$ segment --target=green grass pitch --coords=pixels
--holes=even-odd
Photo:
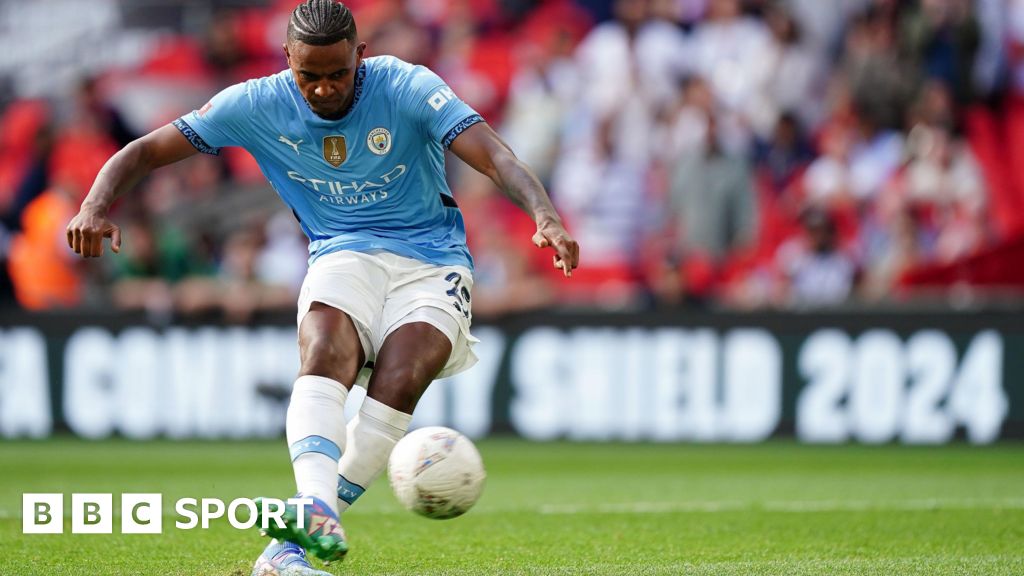
[[[342,518],[353,547],[347,560],[328,569],[338,575],[623,575],[1024,574],[1024,445],[924,447],[815,447],[780,441],[756,446],[668,445],[531,444],[510,439],[479,442],[490,475],[482,500],[466,517],[448,521],[430,521],[401,510],[382,479]],[[254,531],[238,531],[219,519],[207,530],[175,530],[172,503],[182,497],[289,496],[293,484],[284,442],[90,442],[67,440],[0,443],[0,575],[203,575],[246,576],[265,541]],[[72,492],[112,492],[116,507],[122,492],[163,492],[165,513],[163,535],[121,535],[117,518],[113,535],[72,535],[66,518],[64,535],[22,535],[21,494],[25,492],[64,492],[66,508]]]

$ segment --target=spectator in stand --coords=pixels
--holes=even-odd
[[[105,117],[90,110],[74,116],[56,130],[50,162],[49,171],[55,174],[59,173],[75,194],[80,194],[82,198],[92,185],[92,181],[104,164],[106,158],[117,150],[117,146],[111,135],[106,132]]]
[[[583,112],[580,122],[570,130],[589,133],[590,147],[604,160],[621,161],[646,169],[651,159],[650,130],[662,111],[674,102],[686,65],[686,47],[681,31],[672,23],[649,17],[647,0],[615,0],[616,19],[597,26],[584,38],[576,52],[579,82],[576,91],[577,109]]]
[[[787,113],[782,116],[776,126],[771,141],[759,142],[755,152],[756,176],[755,180],[758,205],[757,245],[751,255],[760,262],[747,262],[757,268],[788,234],[795,224],[800,208],[803,204],[803,184],[809,165],[814,158],[812,149],[795,116]],[[754,297],[760,302],[765,298]]]
[[[925,84],[915,104],[907,112],[908,139],[907,146],[909,160],[907,172],[909,182],[907,197],[913,201],[944,205],[956,202],[966,202],[983,207],[987,193],[984,188],[979,167],[967,143],[955,135],[955,112],[952,89],[937,79]]]
[[[21,215],[27,204],[50,187],[51,160],[54,143],[53,126],[50,117],[50,107],[39,101],[24,101],[11,106],[0,120],[0,204],[0,227],[14,232],[19,228]]]
[[[752,168],[746,156],[729,150],[721,145],[716,123],[717,118],[710,102],[708,83],[698,78],[690,80],[686,89],[687,103],[678,114],[680,119],[687,118],[694,128],[693,133],[703,139],[684,148],[672,164],[671,181],[671,208],[682,238],[682,253],[687,258],[697,258],[719,263],[732,251],[750,245],[756,234],[757,200],[753,185]]]
[[[929,216],[938,236],[934,257],[938,262],[945,263],[970,254],[987,242],[984,220],[987,210],[987,193],[978,163],[966,142],[956,137],[953,132],[952,97],[950,89],[940,81],[932,81],[926,86],[917,104],[908,114],[912,126],[908,138],[909,162],[892,192],[901,196],[903,202],[918,209]]]
[[[245,59],[237,26],[232,13],[227,11],[219,11],[213,17],[202,38],[202,45],[204,61],[214,75],[219,78],[230,79],[236,77],[236,69],[244,65]]]
[[[996,96],[1006,81],[1007,51],[1009,46],[1007,30],[1009,7],[1012,3],[1005,0],[975,0],[973,14],[978,21],[981,32],[981,39],[974,65],[974,76],[972,80],[979,98],[986,99]]]
[[[13,104],[0,114],[0,307],[16,302],[13,282],[8,271],[8,257],[14,235],[21,229],[22,215],[27,205],[50,186],[49,167],[53,141],[49,106],[40,101],[21,101]]]
[[[104,130],[106,116],[97,107],[91,107],[95,102],[80,92],[71,121],[56,129],[56,135],[51,137],[45,105],[39,117],[33,116],[33,108],[20,109],[26,112],[15,120],[28,122],[32,129],[12,130],[19,142],[4,142],[4,152],[20,165],[13,201],[5,207],[9,210],[4,216],[9,221],[15,219],[21,231],[10,239],[7,268],[20,306],[35,310],[75,307],[85,301],[83,276],[78,264],[60,244],[65,235],[60,221],[75,213],[73,209],[87,190],[114,145]]]
[[[216,277],[194,276],[187,278],[174,287],[178,313],[189,316],[222,315],[228,322],[242,324],[250,322],[257,312],[272,310],[286,310],[294,306],[295,296],[292,287],[280,283],[272,275],[269,281],[261,277],[260,258],[265,242],[260,226],[252,225],[239,228],[229,233],[224,241]]]
[[[776,257],[776,263],[780,280],[779,298],[783,305],[794,308],[809,308],[839,305],[847,301],[854,295],[860,280],[860,272],[855,259],[840,246],[835,222],[826,210],[811,207],[802,216],[803,232],[799,237],[792,239],[780,247]]]
[[[103,97],[96,77],[86,77],[81,80],[76,90],[76,115],[89,117],[97,130],[105,135],[119,147],[123,147],[139,136],[128,124],[121,112]]]
[[[131,241],[125,243],[118,258],[111,260],[115,281],[111,289],[114,305],[125,310],[145,310],[162,319],[172,314],[176,306],[175,290],[180,283],[190,277],[209,274],[200,257],[200,252],[190,245],[187,238],[176,228],[154,220],[146,214],[127,221],[125,228],[126,235],[130,234]]]
[[[796,20],[779,5],[773,5],[766,15],[766,21],[774,39],[771,45],[774,50],[774,70],[768,83],[767,95],[775,110],[797,115],[803,127],[818,125],[823,115],[824,65],[823,54],[803,38],[803,34]]]
[[[871,0],[783,0],[782,4],[799,23],[801,29],[806,33],[807,41],[811,48],[820,54],[831,57],[838,53],[842,46],[843,35],[847,23],[853,15],[863,12]]]
[[[114,304],[118,309],[129,310],[146,310],[158,317],[168,317],[172,312],[175,303],[167,276],[174,273],[167,267],[174,266],[173,258],[164,258],[151,223],[139,219],[126,222],[124,226],[125,233],[131,235],[132,241],[124,244],[119,258],[111,260],[116,280],[111,287],[111,294]]]
[[[909,205],[896,201],[880,202],[877,208],[880,214],[866,223],[865,241],[866,257],[868,262],[864,284],[863,295],[867,301],[890,300],[901,277],[908,271],[929,261],[934,245],[934,233],[921,226],[921,216]]]
[[[372,46],[375,54],[387,54],[414,64],[427,64],[430,54],[430,39],[425,29],[415,24],[405,11],[401,10],[383,22],[373,30],[373,35],[367,39],[368,46]]]
[[[661,164],[669,168],[674,167],[679,157],[702,153],[707,147],[708,139],[712,137],[719,142],[728,136],[722,132],[721,124],[717,122],[713,126],[709,123],[718,117],[718,106],[710,86],[704,78],[695,76],[687,78],[681,82],[681,87],[674,106],[667,114],[656,135],[658,144],[655,148],[655,155]],[[708,134],[713,128],[715,132],[712,136]]]
[[[67,248],[65,234],[66,222],[75,214],[82,192],[76,188],[76,178],[66,173],[59,173],[54,176],[54,183],[42,194],[31,201],[22,213],[21,222],[21,231],[11,239],[8,268],[18,302],[23,307],[30,310],[49,310],[75,307],[83,302],[83,280],[79,262]]]
[[[557,295],[547,273],[550,268],[550,260],[538,257],[508,239],[529,236],[532,232],[532,221],[522,216],[507,199],[495,193],[491,181],[474,171],[466,169],[459,173],[460,188],[456,192],[467,229],[467,243],[474,258],[474,287],[472,304],[474,317],[493,317],[547,307],[555,303]]]
[[[957,129],[956,114],[956,106],[951,88],[937,80],[928,80],[922,87],[914,103],[907,111],[906,129],[909,134],[917,126],[925,126],[953,132]]]
[[[754,159],[770,187],[772,194],[776,196],[790,196],[792,187],[814,158],[812,150],[801,128],[800,123],[795,114],[787,112],[782,115],[777,123],[770,140],[758,143],[755,149]]]
[[[652,18],[674,23],[687,28],[691,27],[695,21],[702,17],[706,7],[706,0],[649,0],[649,12]]]
[[[635,296],[634,266],[648,210],[658,210],[651,203],[649,181],[657,121],[663,110],[675,100],[678,82],[684,66],[686,50],[681,32],[674,24],[649,18],[648,0],[615,0],[616,19],[598,25],[584,38],[576,53],[579,81],[572,111],[565,121],[566,131],[562,139],[562,153],[553,176],[553,199],[574,229],[574,233],[587,248],[581,272],[574,277],[574,289],[594,281],[592,293],[615,293],[616,306]],[[609,290],[601,284],[618,284],[623,290]]]
[[[574,106],[578,71],[572,59],[573,41],[563,30],[553,26],[539,32],[542,36],[522,42],[517,49],[518,66],[511,83],[501,134],[524,162],[532,167],[542,182],[549,185],[557,160],[564,120]]]
[[[721,108],[717,120],[724,130],[725,137],[720,144],[733,153],[748,153],[754,133],[764,138],[770,137],[778,113],[776,105],[770,98],[769,89],[775,69],[778,51],[770,31],[762,21],[742,15],[740,0],[710,0],[707,20],[696,28],[692,36],[692,71],[707,80]]]
[[[986,193],[979,168],[972,154],[964,142],[954,139],[948,132],[936,131],[931,137],[934,141],[915,158],[908,169],[908,192],[911,198],[926,197],[936,198],[934,209],[939,230],[935,250],[935,260],[940,263],[948,263],[972,254],[990,242],[987,224]]]
[[[939,80],[952,90],[957,102],[967,103],[974,94],[974,62],[981,44],[981,29],[972,12],[970,0],[920,0],[919,4],[911,9],[901,20],[901,50],[918,69],[928,78]]]
[[[854,204],[852,192],[850,169],[850,151],[852,144],[851,130],[841,125],[837,124],[830,127],[821,135],[820,154],[809,166],[802,179],[803,196],[805,203],[823,208],[835,208]]]
[[[293,299],[298,297],[307,270],[308,242],[293,214],[288,211],[278,211],[269,218],[265,226],[263,235],[266,241],[261,248],[256,263],[256,277],[266,285],[285,289],[292,295]]]
[[[863,205],[869,203],[877,196],[889,179],[902,165],[904,158],[904,139],[900,132],[880,126],[874,115],[866,111],[860,116],[853,145],[850,152],[849,162],[850,190],[855,200]]]
[[[221,264],[219,278],[220,307],[229,323],[248,323],[256,312],[269,310],[288,310],[295,306],[295,297],[290,287],[280,284],[270,284],[259,276],[259,255],[265,241],[259,227],[237,230],[229,236],[225,243]]]
[[[497,116],[501,109],[502,95],[492,76],[478,65],[477,59],[483,50],[483,39],[468,9],[454,11],[441,29],[438,49],[434,69],[464,101],[478,111],[485,119]]]
[[[879,6],[873,6],[855,19],[846,38],[842,69],[849,81],[852,94],[859,116],[878,130],[884,130],[900,127],[903,112],[910,102],[920,82],[920,75],[918,70],[899,57],[896,44],[894,16],[891,11]]]

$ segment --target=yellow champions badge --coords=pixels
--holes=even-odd
[[[345,162],[347,156],[346,141],[344,136],[338,135],[332,135],[323,137],[323,156],[326,161],[334,167],[338,167]]]

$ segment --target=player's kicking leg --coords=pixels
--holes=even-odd
[[[287,504],[283,517],[285,526],[281,527],[271,520],[265,533],[279,540],[298,544],[320,559],[327,561],[341,560],[349,549],[336,513],[337,465],[346,444],[346,429],[343,411],[349,388],[354,381],[364,358],[361,344],[355,327],[348,315],[327,305],[314,302],[303,319],[299,331],[299,343],[302,366],[294,386],[287,414],[286,431],[299,496],[310,499],[313,503],[304,507],[302,527],[300,527],[298,506]],[[261,559],[274,549],[268,547]]]
[[[399,327],[387,337],[376,358],[366,397],[358,414],[348,425],[347,435],[348,446],[339,463],[338,478],[338,504],[339,513],[347,509],[384,470],[393,447],[408,429],[412,413],[421,395],[445,366],[452,351],[452,341],[436,327],[425,322],[413,322]],[[451,330],[458,334],[456,321],[451,320]],[[446,322],[445,313],[441,312],[438,317],[442,323]]]

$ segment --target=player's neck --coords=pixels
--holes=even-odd
[[[349,98],[349,101],[337,112],[326,115],[318,113],[310,106],[310,110],[318,117],[325,120],[335,121],[343,119],[348,114],[352,107],[354,100],[354,96]]]

